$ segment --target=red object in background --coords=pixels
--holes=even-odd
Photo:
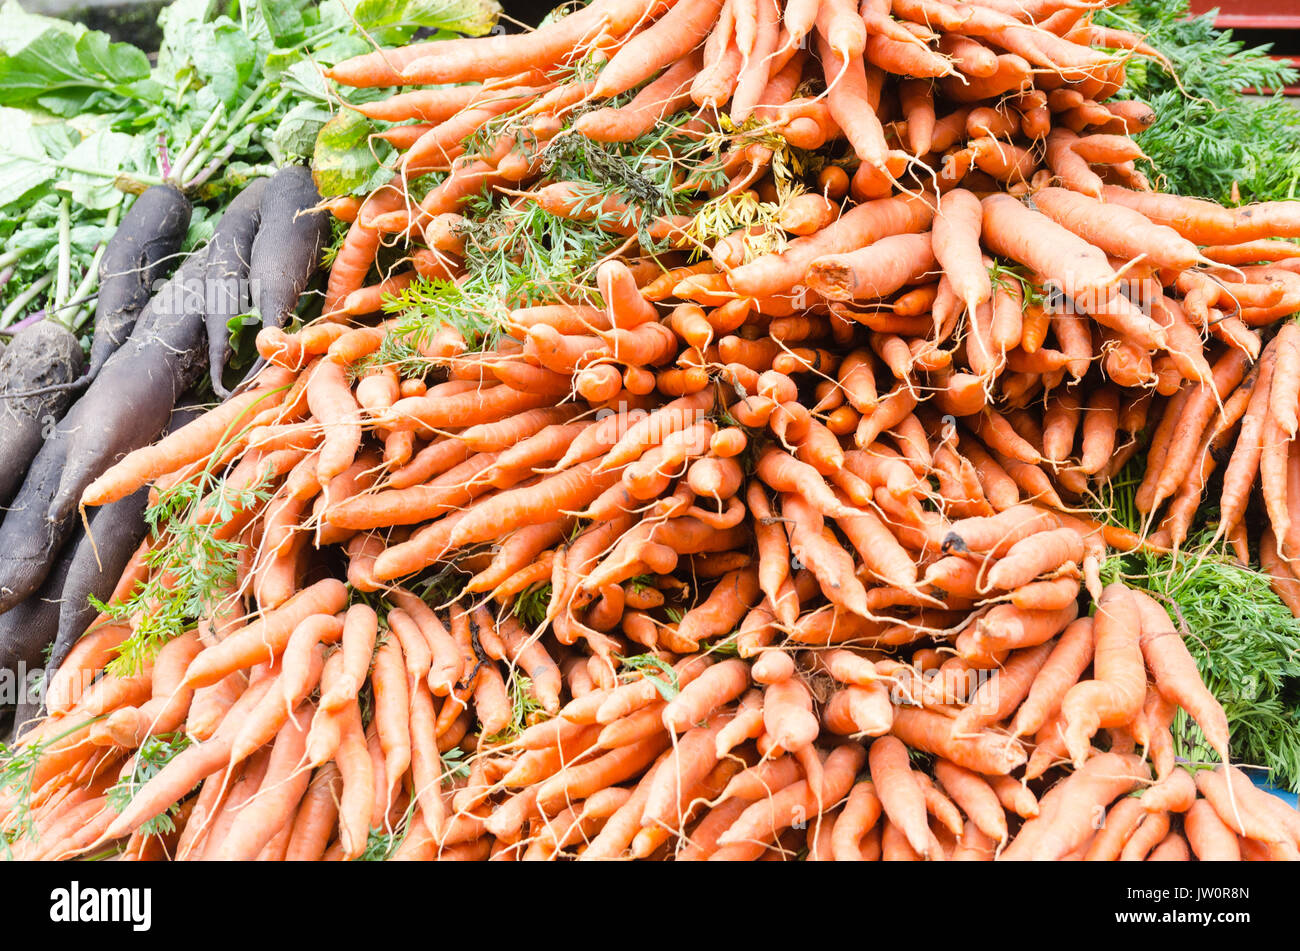
[[[1217,8],[1219,12],[1215,20],[1215,27],[1240,31],[1287,30],[1300,31],[1300,0],[1203,0],[1191,0],[1190,7],[1193,13],[1201,14]],[[1275,59],[1283,60],[1300,70],[1300,55],[1276,55]],[[1240,37],[1250,42],[1276,42],[1276,36]],[[1300,96],[1300,86],[1288,86],[1283,91],[1290,96]]]
[[[1192,0],[1190,6],[1193,13],[1204,13],[1217,7],[1220,11],[1215,22],[1216,26],[1226,29],[1300,29],[1300,0],[1218,0]]]

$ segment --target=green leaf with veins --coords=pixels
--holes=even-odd
[[[15,0],[7,0],[0,8],[0,103],[16,103],[30,100],[41,93],[58,86],[83,83],[86,77],[77,60],[75,49],[76,40],[86,28],[60,20],[27,13]]]
[[[88,31],[76,40],[75,49],[78,61],[89,75],[103,77],[117,84],[127,84],[150,76],[150,67],[148,57],[143,51],[128,43],[114,43],[107,34],[96,31]]]
[[[124,169],[136,143],[132,136],[106,129],[100,129],[90,135],[65,155],[62,161],[72,168],[107,169]],[[123,194],[116,186],[113,178],[68,170],[57,186],[61,191],[67,191],[77,204],[89,209],[106,210],[121,202]]]
[[[209,17],[218,0],[174,0],[159,13],[158,22],[164,32],[157,60],[160,71],[167,73],[180,69],[188,60],[188,48],[190,40],[194,33]]]
[[[321,196],[332,197],[353,194],[363,194],[371,190],[377,177],[384,180],[390,173],[383,165],[395,152],[392,146],[384,140],[371,138],[373,128],[369,120],[353,110],[343,110],[319,130],[314,146],[313,177]]]
[[[97,91],[107,91],[117,95],[128,95],[127,85],[148,75],[148,61],[142,52],[129,44],[115,43],[105,34],[87,30],[84,26],[24,12],[16,0],[7,0],[0,9],[0,105],[17,105],[31,103],[51,94],[78,92],[84,96]]]
[[[497,22],[502,8],[495,0],[359,0],[351,10],[357,22],[364,29],[394,26],[432,27],[477,36],[487,34]]]
[[[282,88],[288,89],[295,97],[318,100],[323,104],[333,106],[331,99],[333,94],[321,72],[312,62],[302,60],[295,51],[293,62],[286,65],[279,77]]]
[[[11,205],[57,176],[59,170],[51,164],[51,158],[33,127],[31,117],[19,109],[0,108],[0,121],[7,132],[0,144],[0,207]]]
[[[191,60],[199,75],[204,78],[219,101],[229,106],[233,104],[242,86],[248,81],[256,64],[257,51],[251,40],[229,18],[221,17],[216,22],[202,24],[195,30],[188,48]]]
[[[291,46],[301,41],[305,37],[306,27],[301,3],[296,0],[258,0],[257,8],[266,24],[271,37],[277,46]]]
[[[273,157],[286,164],[296,158],[309,158],[313,155],[317,138],[321,130],[332,119],[332,113],[326,108],[314,102],[300,102],[288,111],[276,128],[271,140]]]

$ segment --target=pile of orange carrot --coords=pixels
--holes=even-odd
[[[135,670],[104,669],[145,620],[105,616],[80,642],[48,686],[47,716],[22,739],[33,760],[27,793],[0,804],[28,821],[15,853],[58,859],[112,846],[129,858],[694,859],[1300,859],[1300,816],[1232,766],[1226,715],[1199,677],[1179,620],[1143,591],[1100,580],[1108,551],[1182,546],[1217,465],[1223,465],[1219,533],[1248,564],[1254,486],[1263,500],[1259,561],[1300,617],[1297,412],[1300,407],[1300,252],[1300,201],[1228,209],[1151,190],[1130,135],[1155,119],[1142,103],[1114,101],[1129,56],[1159,56],[1135,36],[1091,26],[1088,3],[918,0],[598,0],[532,34],[419,44],[362,57],[329,71],[343,85],[421,87],[363,107],[403,150],[392,181],[364,199],[331,205],[350,226],[330,273],[325,318],[293,333],[265,329],[257,345],[269,364],[250,389],[102,474],[82,499],[97,507],[151,484],[159,499],[188,486],[202,490],[184,518],[239,549],[238,571],[202,619]],[[609,228],[624,244],[590,268],[590,293],[508,308],[498,340],[474,347],[450,320],[418,338],[419,374],[382,357],[402,328],[378,314],[386,297],[422,278],[457,281],[467,273],[465,204],[485,191]],[[578,135],[596,143],[627,142],[686,110],[688,134],[721,140],[725,183],[682,181],[697,210],[740,196],[779,207],[780,248],[760,247],[753,229],[702,237],[691,215],[661,215],[548,176],[547,143]],[[1095,511],[1096,492],[1139,453],[1147,465],[1135,502],[1150,531],[1117,529]],[[117,592],[184,584],[150,568],[178,527],[147,538]],[[193,741],[119,802],[150,737],[179,733]],[[1219,762],[1178,763],[1171,728],[1179,707],[1199,726]],[[782,149],[844,154],[789,190]],[[493,119],[505,130],[485,150],[465,143]]]

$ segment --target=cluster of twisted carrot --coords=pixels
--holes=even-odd
[[[363,201],[334,204],[352,223],[330,276],[325,319],[292,334],[263,330],[258,347],[270,363],[253,389],[117,465],[87,490],[84,504],[101,505],[152,481],[159,492],[219,470],[224,481],[189,517],[244,545],[237,576],[217,610],[133,675],[100,672],[135,622],[100,623],[52,679],[28,799],[36,831],[26,854],[65,857],[117,840],[128,857],[357,858],[388,841],[394,858],[962,859],[1021,858],[1300,858],[1300,816],[1229,766],[1228,725],[1164,608],[1143,592],[1098,577],[1107,549],[1182,543],[1216,460],[1241,427],[1225,477],[1221,529],[1247,559],[1243,515],[1258,473],[1271,523],[1259,549],[1283,593],[1300,587],[1290,572],[1300,358],[1290,321],[1264,346],[1271,327],[1300,305],[1297,203],[1227,208],[1149,191],[1127,134],[1153,121],[1141,103],[1113,102],[1129,54],[1155,55],[1135,37],[1094,27],[1079,2],[888,0],[598,0],[532,34],[408,46],[341,64],[330,75],[346,85],[436,86],[365,106],[405,148],[395,179]],[[383,294],[423,276],[459,277],[465,199],[496,187],[560,215],[603,222],[626,243],[593,271],[599,305],[564,300],[512,310],[491,349],[471,349],[451,324],[418,340],[424,376],[405,379],[376,355],[397,326],[373,318]],[[744,232],[693,245],[689,217],[652,220],[615,195],[594,209],[577,183],[546,180],[542,152],[559,135],[627,142],[670,115],[699,107],[687,130],[763,129],[722,157],[731,180],[697,195],[773,194],[774,135],[803,150],[849,146],[806,193],[781,199],[782,247],[757,254]],[[1094,490],[1141,450],[1148,460],[1137,508],[1164,518],[1150,540],[1086,516]],[[107,797],[148,736],[181,730],[195,741],[144,782],[119,814]],[[1201,727],[1223,764],[1178,764],[1170,729],[1179,706]],[[463,152],[467,134],[503,113],[524,118],[483,154]],[[374,273],[382,246],[404,247],[413,272]],[[521,596],[539,598],[546,616],[531,630],[515,613]],[[142,552],[123,577],[122,594],[150,572]],[[447,174],[417,201],[408,186],[432,170]],[[157,835],[146,823],[170,808],[176,831]],[[649,238],[680,242],[680,251],[642,253]],[[436,572],[438,597],[414,593]],[[641,87],[611,107],[590,104]],[[266,485],[270,501],[237,490]]]

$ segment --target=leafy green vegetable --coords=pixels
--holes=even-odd
[[[495,0],[175,0],[158,14],[163,37],[154,67],[144,51],[82,26],[25,12],[16,0],[4,0],[0,10],[0,116],[10,134],[0,139],[0,242],[19,251],[11,278],[0,290],[0,309],[5,325],[59,305],[55,287],[35,287],[62,252],[83,300],[65,315],[67,324],[81,329],[92,308],[97,277],[92,258],[130,202],[145,187],[167,181],[182,187],[197,203],[186,249],[206,240],[227,202],[254,177],[271,173],[276,165],[311,158],[321,133],[344,101],[355,103],[390,94],[386,89],[337,90],[325,82],[320,68],[383,45],[399,45],[422,29],[434,36],[488,32],[500,12]],[[377,181],[392,150],[383,140],[364,141],[371,127],[353,111],[341,110],[347,133],[341,146],[326,134],[325,177],[347,182],[337,194],[359,191]],[[47,226],[51,209],[63,195],[71,196],[71,245]]]
[[[89,31],[86,27],[26,13],[16,0],[5,0],[0,13],[0,105],[14,106],[36,104],[59,115],[71,115],[99,92],[115,97],[128,97],[138,92],[127,88],[134,82],[149,76],[148,60],[144,53],[129,44],[112,42],[105,34]]]
[[[293,0],[258,0],[257,8],[266,24],[268,31],[277,48],[297,45],[305,38],[306,22],[303,12]]]
[[[359,25],[366,29],[397,26],[432,27],[476,36],[486,34],[495,25],[501,9],[494,0],[359,0],[351,10]]]
[[[392,145],[382,139],[372,139],[373,128],[370,121],[355,111],[343,110],[321,127],[316,137],[313,158],[313,176],[319,192],[324,196],[365,195],[384,182],[393,173],[385,165],[395,151]]]
[[[1270,588],[1267,576],[1203,548],[1208,538],[1192,539],[1188,551],[1172,556],[1138,553],[1112,558],[1103,566],[1103,580],[1121,578],[1132,586],[1146,589],[1165,606],[1195,660],[1208,689],[1222,703],[1229,720],[1232,754],[1239,762],[1267,767],[1273,784],[1300,791],[1300,624]],[[1216,759],[1196,726],[1181,711],[1174,724],[1177,755],[1193,763],[1213,763]]]
[[[89,135],[65,154],[62,161],[68,174],[54,186],[57,190],[69,193],[76,204],[89,211],[106,211],[118,205],[123,195],[115,188],[115,180],[97,174],[75,171],[80,168],[104,169],[120,167],[129,160],[134,144],[131,135],[102,128]]]
[[[0,108],[0,120],[7,132],[7,144],[0,156],[0,207],[17,203],[32,191],[58,175],[50,153],[34,128],[30,115],[18,109]]]
[[[1158,118],[1152,127],[1135,138],[1151,160],[1147,169],[1162,190],[1232,203],[1234,182],[1243,202],[1293,197],[1300,172],[1300,114],[1279,93],[1256,100],[1240,95],[1244,88],[1279,90],[1296,81],[1297,71],[1270,57],[1268,45],[1249,48],[1229,32],[1213,29],[1216,11],[1189,18],[1187,0],[1135,0],[1118,8],[1096,12],[1097,23],[1137,32],[1172,62],[1174,74],[1157,62],[1137,56],[1129,60],[1123,95],[1142,100],[1153,107]]]
[[[332,117],[330,110],[318,102],[310,101],[299,103],[291,108],[280,121],[273,134],[268,149],[274,157],[285,162],[312,157],[320,132]],[[335,223],[340,219],[332,218]]]

